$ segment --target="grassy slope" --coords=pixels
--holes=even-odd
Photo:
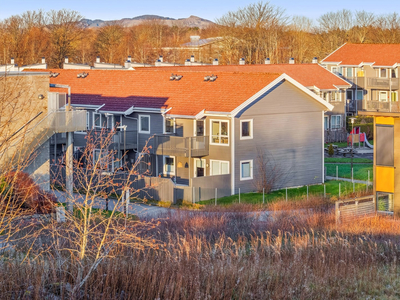
[[[336,166],[338,166],[338,176],[344,178],[351,178],[351,165],[349,164],[325,164],[327,177],[328,176],[336,176]],[[354,166],[353,164],[354,179],[359,180],[368,180],[368,171],[370,171],[370,182],[372,179],[373,173],[373,169],[372,164],[355,164]]]

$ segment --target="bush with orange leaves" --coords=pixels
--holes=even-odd
[[[42,214],[52,213],[56,205],[56,201],[53,195],[44,191],[35,183],[33,179],[29,177],[29,174],[19,171],[12,171],[5,174],[2,179],[0,185],[0,207],[3,208],[7,207],[13,209],[20,209],[24,212],[33,214],[37,213]]]

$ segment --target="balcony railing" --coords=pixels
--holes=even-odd
[[[364,110],[368,111],[385,112],[400,112],[400,104],[399,102],[387,101],[388,102],[373,100],[364,100]]]
[[[165,135],[155,135],[154,137],[155,153],[159,155],[171,155],[189,157],[201,157],[209,155],[209,136],[187,137],[181,137]]]
[[[397,78],[382,78],[370,77],[368,78],[367,79],[367,86],[368,88],[387,89],[392,89],[394,90],[399,89],[399,79]]]

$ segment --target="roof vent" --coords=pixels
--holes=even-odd
[[[67,56],[65,58],[65,63],[69,63],[69,60]]]
[[[213,74],[213,76],[212,74],[209,81],[212,82],[217,81],[215,80],[219,77],[218,76]]]
[[[77,73],[77,78],[86,78],[89,74],[90,73],[83,72],[78,74]]]
[[[42,57],[41,62],[43,64],[45,64],[46,63],[45,58],[46,57]]]
[[[219,61],[216,57],[213,62],[213,65],[219,65]]]
[[[245,65],[245,59],[243,58],[242,57],[239,61],[239,65]]]
[[[15,64],[15,60],[12,56],[11,60],[11,64],[14,65]]]
[[[101,56],[97,56],[96,59],[96,63],[100,63],[101,62],[100,57]]]
[[[289,64],[295,64],[295,61],[293,57],[289,59]]]
[[[173,80],[177,81],[181,80],[183,77],[183,75],[181,75],[175,74],[174,76],[173,72],[170,77],[170,81],[175,81]]]
[[[312,61],[313,64],[317,64],[318,62],[318,58],[316,57],[314,57]]]
[[[159,59],[155,62],[155,66],[158,67],[162,65],[162,63],[160,59]]]
[[[159,57],[159,61],[162,62],[163,62],[163,56],[161,54]]]
[[[195,58],[194,55],[191,55],[190,61],[193,62],[195,62]]]
[[[270,64],[271,62],[269,57],[265,59],[265,64]]]
[[[127,61],[129,62],[133,61],[131,59],[131,56],[128,56]]]
[[[191,43],[192,42],[198,42],[200,40],[200,36],[190,36]]]
[[[54,78],[58,76],[59,74],[60,73],[52,72],[50,71],[49,77],[54,77]]]
[[[205,76],[204,79],[204,81],[207,81],[205,82],[209,81],[211,76]]]
[[[185,66],[190,66],[191,64],[191,63],[190,59],[186,59],[185,64]]]

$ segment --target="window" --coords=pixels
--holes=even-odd
[[[322,98],[326,101],[328,101],[328,93],[327,92],[323,92],[322,94]]]
[[[103,118],[102,114],[94,112],[93,113],[93,128],[102,128],[104,124],[103,123],[102,117]]]
[[[253,137],[253,121],[251,120],[241,120],[240,123],[240,139],[252,139]]]
[[[150,116],[148,115],[139,115],[139,133],[151,134],[150,133]]]
[[[338,70],[338,75],[342,76],[343,72],[343,67],[339,67]]]
[[[107,129],[113,130],[114,128],[114,115],[112,114],[107,114],[105,115],[107,124]]]
[[[332,67],[332,73],[337,74],[338,72],[337,71],[337,67]]]
[[[356,96],[356,100],[363,100],[363,90],[357,90]]]
[[[229,163],[228,161],[224,161],[210,160],[211,169],[210,170],[210,174],[211,176],[216,175],[220,175],[229,174]]]
[[[163,157],[164,161],[163,163],[164,167],[164,174],[167,175],[175,175],[175,157],[173,156],[165,156]]]
[[[357,77],[364,77],[364,70],[361,68],[356,68],[355,71],[357,75]]]
[[[394,167],[394,127],[386,125],[376,125],[376,146],[374,146],[376,153],[376,165]]]
[[[205,121],[203,120],[195,120],[195,133],[194,131],[195,136],[204,136],[205,134]]]
[[[253,160],[248,160],[244,161],[240,161],[240,180],[249,180],[253,179]]]
[[[175,119],[169,118],[165,118],[164,127],[164,133],[167,134],[171,134],[175,132]]]
[[[211,120],[211,144],[224,145],[229,145],[229,128],[228,121]]]
[[[324,130],[328,130],[329,128],[329,117],[328,116],[324,116]]]
[[[388,73],[387,70],[387,69],[382,68],[380,69],[379,70],[379,77],[383,78],[387,78]]]
[[[379,91],[379,101],[383,102],[387,102],[388,100],[387,92],[385,91]]]
[[[391,101],[395,101],[394,102],[398,101],[398,92],[396,91],[392,92],[391,93]]]
[[[347,70],[347,74],[346,72],[347,76],[345,76],[349,78],[353,77],[353,68],[348,67]]]
[[[391,78],[397,78],[398,76],[397,77],[398,73],[397,75],[397,69],[392,69],[391,72]]]
[[[342,127],[341,124],[341,115],[332,115],[331,118],[331,129],[340,129]]]
[[[331,102],[337,101],[341,101],[341,96],[339,91],[332,91],[331,94]]]
[[[346,93],[346,99],[349,100],[353,100],[353,90],[347,90]]]
[[[194,159],[195,166],[194,173],[194,177],[201,177],[206,176],[206,171],[205,173],[206,167],[206,160],[204,159]]]
[[[393,195],[394,194],[390,193],[377,192],[376,198],[377,200],[377,205],[378,211],[391,212],[393,212],[394,207],[393,206]]]

